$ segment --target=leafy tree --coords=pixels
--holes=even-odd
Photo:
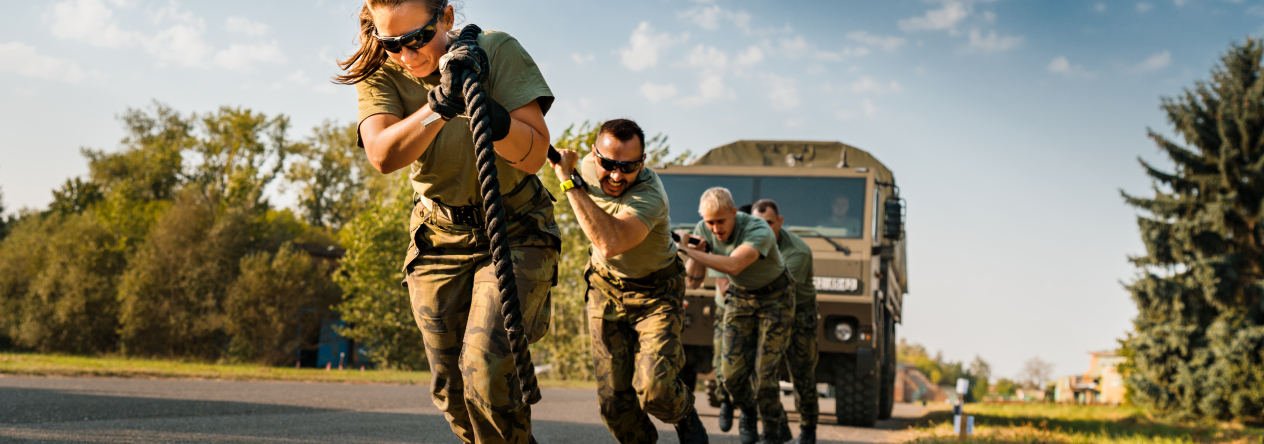
[[[319,339],[320,321],[329,315],[329,308],[339,299],[340,290],[330,279],[332,264],[322,264],[303,251],[286,244],[276,253],[261,252],[250,254],[241,260],[240,275],[229,288],[225,304],[227,319],[226,331],[232,338],[229,344],[229,354],[234,360],[269,365],[282,365],[294,362],[296,347],[313,348]],[[299,331],[307,333],[303,338],[298,336]],[[305,309],[308,314],[300,313],[300,309]]]
[[[227,336],[223,303],[227,288],[238,275],[240,259],[249,251],[250,237],[242,234],[249,232],[252,215],[246,210],[235,208],[219,214],[200,193],[185,193],[156,222],[145,243],[132,258],[122,280],[119,290],[121,335],[124,351],[129,354],[153,356],[177,356],[211,359],[218,358]]]
[[[1042,360],[1038,357],[1033,357],[1026,362],[1019,376],[1019,380],[1024,389],[1034,389],[1043,387],[1053,374],[1054,364]]]
[[[192,117],[181,115],[165,105],[155,102],[149,111],[130,108],[119,117],[127,133],[120,143],[120,149],[114,152],[86,149],[80,151],[88,159],[90,181],[99,188],[102,198],[94,208],[102,223],[115,232],[121,245],[131,250],[147,236],[154,221],[166,210],[187,179],[183,172],[183,152],[191,148],[194,143]]]
[[[5,215],[5,209],[3,198],[3,191],[0,187],[0,241],[2,241],[7,235],[14,221],[12,217]]]
[[[403,175],[393,175],[398,181],[396,191],[379,196],[378,203],[374,204],[351,220],[339,233],[347,252],[340,264],[340,272],[333,278],[343,291],[343,301],[335,308],[348,325],[338,333],[367,345],[368,357],[380,368],[422,369],[427,367],[421,334],[414,320],[408,292],[400,284],[404,277],[402,270],[402,254],[407,243],[409,217],[412,206],[411,186],[407,184]]]
[[[123,266],[123,253],[117,247],[113,234],[97,222],[93,214],[74,214],[66,216],[54,215],[42,221],[48,231],[37,248],[43,249],[43,267],[31,276],[30,286],[18,309],[20,314],[13,337],[17,345],[42,352],[92,353],[112,350],[116,343],[117,318],[116,283]]]
[[[198,116],[197,123],[203,134],[192,146],[191,153],[195,158],[195,165],[189,173],[191,181],[197,185],[210,201],[232,206],[261,204],[264,188],[281,174],[287,155],[295,150],[296,145],[285,138],[290,123],[288,117],[280,115],[271,118],[248,109],[222,107],[215,112]]]
[[[83,213],[90,206],[104,198],[99,185],[90,181],[84,181],[77,177],[65,182],[61,189],[53,191],[54,200],[50,204],[49,211],[65,215]]]
[[[1000,378],[996,384],[996,394],[1001,397],[1008,399],[1016,396],[1018,385],[1013,380],[1006,378]]]
[[[1154,197],[1123,196],[1128,204],[1142,211],[1137,220],[1147,253],[1131,258],[1139,274],[1128,286],[1138,310],[1133,333],[1126,341],[1129,374],[1125,380],[1134,401],[1161,414],[1190,418],[1236,419],[1257,422],[1264,421],[1264,308],[1264,226],[1261,222],[1261,204],[1264,200],[1264,82],[1261,78],[1261,62],[1264,46],[1259,39],[1233,44],[1212,70],[1210,80],[1198,82],[1179,96],[1162,98],[1161,106],[1179,142],[1150,130],[1149,135],[1174,165],[1170,173],[1141,160],[1141,165],[1154,182]]]
[[[358,132],[356,124],[340,125],[327,121],[314,129],[310,141],[296,146],[294,155],[298,158],[286,173],[291,186],[296,187],[299,195],[298,206],[308,224],[337,230],[369,206],[371,197],[381,195],[394,185],[389,176],[380,174],[371,166],[356,144]]]

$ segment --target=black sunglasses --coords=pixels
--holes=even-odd
[[[400,52],[404,46],[415,51],[425,46],[434,38],[437,33],[437,20],[446,10],[446,1],[443,1],[436,12],[428,22],[420,28],[397,37],[379,37],[375,28],[374,32],[374,36],[387,52],[394,53]]]
[[[625,174],[630,174],[637,171],[642,168],[644,161],[644,153],[641,158],[641,159],[633,161],[619,161],[605,158],[598,152],[594,146],[592,150],[594,154],[597,158],[601,167],[607,171],[613,171],[617,169]]]

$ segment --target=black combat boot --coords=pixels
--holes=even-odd
[[[756,408],[752,407],[748,408],[742,408],[738,426],[739,437],[741,444],[755,444],[759,439],[758,428],[759,420]]]
[[[732,428],[733,416],[733,406],[731,402],[724,401],[719,404],[719,415],[718,419],[719,427],[722,432],[727,432]]]
[[[709,444],[708,435],[697,413],[696,409],[691,408],[689,413],[675,425],[680,444]]]
[[[801,425],[800,427],[801,431],[798,439],[796,444],[816,444],[816,425],[807,426]]]
[[[784,420],[776,425],[764,424],[764,433],[761,437],[759,444],[780,444],[788,442],[792,439],[791,433],[786,420]]]

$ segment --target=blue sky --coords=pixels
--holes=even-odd
[[[514,34],[539,63],[558,100],[546,119],[555,135],[571,123],[620,117],[636,118],[649,133],[667,133],[674,149],[699,152],[739,139],[837,140],[869,150],[893,169],[909,204],[910,294],[900,335],[960,361],[982,355],[1000,376],[1014,376],[1033,355],[1056,364],[1057,375],[1083,372],[1089,351],[1112,348],[1136,312],[1121,283],[1134,274],[1125,256],[1142,251],[1133,211],[1121,204],[1119,189],[1146,194],[1149,184],[1135,160],[1139,156],[1164,164],[1144,130],[1169,131],[1158,102],[1203,78],[1230,43],[1264,31],[1264,6],[1257,2],[1218,0],[1087,1],[947,0],[770,2],[657,0],[633,2],[467,0],[461,3],[465,22]],[[79,147],[114,149],[122,133],[115,115],[156,99],[187,113],[231,105],[292,117],[293,137],[302,137],[325,118],[348,123],[356,117],[354,88],[329,84],[335,60],[355,49],[357,1],[198,2],[166,0],[81,0],[34,2],[7,0],[0,21],[0,176],[6,207],[44,208],[61,181],[87,172]]]

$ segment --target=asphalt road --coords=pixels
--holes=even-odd
[[[204,442],[255,443],[322,442],[355,443],[458,443],[440,412],[431,404],[427,386],[353,385],[344,384],[95,378],[53,378],[0,376],[0,443],[53,443],[76,442],[109,443],[171,443]],[[539,443],[615,443],[598,416],[595,390],[545,389],[543,401],[533,407],[533,431]],[[822,443],[875,443],[904,441],[903,426],[923,413],[921,407],[900,403],[893,420],[881,422],[876,429],[862,429],[822,425],[817,434]],[[700,395],[699,410],[715,444],[737,443],[736,427],[728,433],[719,432],[715,412]],[[659,423],[660,443],[677,443],[673,426]],[[823,422],[832,422],[833,401],[822,399]],[[792,427],[797,437],[797,415],[791,413]],[[789,408],[794,405],[790,398],[783,398]]]

